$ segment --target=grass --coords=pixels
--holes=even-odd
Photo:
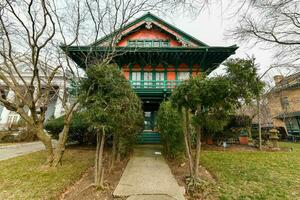
[[[219,199],[224,200],[234,199],[239,200],[285,200],[295,200],[300,199],[300,143],[280,143],[280,147],[292,147],[294,151],[278,152],[255,152],[215,151],[203,151],[201,159],[201,164],[209,170],[217,179],[217,185],[214,185],[214,190],[218,193]]]
[[[67,149],[64,155],[63,161],[63,165],[56,169],[43,167],[42,165],[46,157],[46,153],[43,151],[34,153],[3,161],[0,161],[0,199],[58,199],[59,195],[63,192],[65,188],[80,178],[83,172],[93,165],[94,159],[94,151],[90,150]]]

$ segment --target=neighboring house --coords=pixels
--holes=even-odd
[[[270,117],[270,112],[266,99],[262,99],[260,103],[260,119],[261,127],[265,130],[269,130],[267,129],[273,128],[273,123],[271,115]],[[257,115],[258,111],[257,104],[255,100],[253,100],[253,102],[249,105],[244,105],[236,111],[240,115],[246,115],[250,117],[252,121],[252,126],[253,128],[257,128],[258,126],[258,119]]]
[[[299,72],[292,75],[285,77],[281,75],[274,76],[275,85],[269,93],[267,94],[268,104],[274,127],[279,128],[284,128],[288,134],[295,135],[300,135],[300,72]]]
[[[130,23],[123,28],[87,46],[74,46],[62,47],[69,57],[73,59],[81,68],[85,69],[99,59],[103,58],[108,52],[117,53],[113,58],[112,62],[117,64],[123,71],[125,76],[141,99],[143,103],[145,122],[144,132],[142,135],[142,141],[151,141],[155,136],[150,134],[155,133],[155,116],[161,102],[169,96],[174,88],[182,81],[190,77],[203,72],[209,73],[216,68],[226,59],[231,55],[235,53],[237,46],[221,47],[214,47],[206,44],[191,36],[150,13],[148,13]],[[110,42],[115,35],[120,35],[114,47],[109,47]]]
[[[61,71],[60,70],[52,81],[52,85],[55,90],[50,93],[50,99],[46,113],[46,120],[52,117],[58,117],[64,114],[64,110],[63,109],[62,104],[57,95],[59,94],[62,95],[64,90],[63,85],[64,77]],[[15,112],[6,109],[4,106],[0,105],[0,129],[6,129],[10,128],[12,124],[16,124],[20,120],[20,116]],[[15,59],[16,66],[18,71],[26,82],[31,80],[32,74],[32,66],[28,61],[27,57],[21,57]],[[13,91],[8,89],[6,85],[5,86],[1,80],[0,83],[0,94],[4,98],[8,99],[13,100],[15,95]],[[39,64],[41,74],[50,74],[49,72],[52,68],[40,61]],[[42,75],[40,80],[46,80],[44,75]],[[18,79],[17,73],[15,77],[17,81]],[[1,68],[1,63],[0,66]]]

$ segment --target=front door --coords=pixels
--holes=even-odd
[[[154,129],[154,112],[144,112],[144,130],[149,131],[153,131]]]

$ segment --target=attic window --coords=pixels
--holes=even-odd
[[[129,40],[127,46],[132,47],[168,47],[170,46],[170,42],[167,40]]]

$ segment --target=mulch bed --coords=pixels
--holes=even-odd
[[[207,171],[204,167],[200,166],[199,167],[199,177],[203,180],[209,185],[205,186],[205,190],[202,191],[198,193],[194,193],[193,196],[190,195],[186,193],[185,198],[189,200],[200,200],[204,199],[209,200],[217,199],[213,190],[213,188],[216,183],[216,179],[211,175],[209,171]],[[189,175],[189,169],[188,160],[183,160],[185,161],[180,162],[173,160],[167,160],[167,162],[169,166],[179,185],[185,187],[186,192],[187,190],[186,179]]]
[[[222,151],[258,151],[258,149],[256,147],[247,145],[233,144],[228,144],[230,145],[226,148],[225,148],[222,146],[212,145],[208,145],[204,144],[203,146],[202,144],[202,149],[205,150]]]
[[[240,152],[245,152],[249,151],[252,152],[259,151],[259,149],[257,147],[248,145],[235,144],[231,144],[226,148],[225,148],[222,146],[212,145],[208,145],[204,144],[202,147],[203,150],[221,151],[225,151]],[[271,148],[272,145],[270,144],[268,145],[263,145],[262,150],[265,151],[281,151],[286,152],[284,151],[289,151],[292,149],[287,147],[282,147],[279,149],[275,149]]]
[[[110,150],[105,150],[104,157],[105,177],[104,178],[104,189],[98,190],[93,186],[94,180],[94,167],[88,169],[84,174],[80,180],[73,185],[66,189],[66,190],[60,197],[61,200],[83,200],[81,199],[90,200],[98,199],[105,200],[113,200],[112,194],[118,183],[127,164],[130,159],[125,159],[119,162],[115,162],[115,166],[109,174],[109,158],[111,154]]]

